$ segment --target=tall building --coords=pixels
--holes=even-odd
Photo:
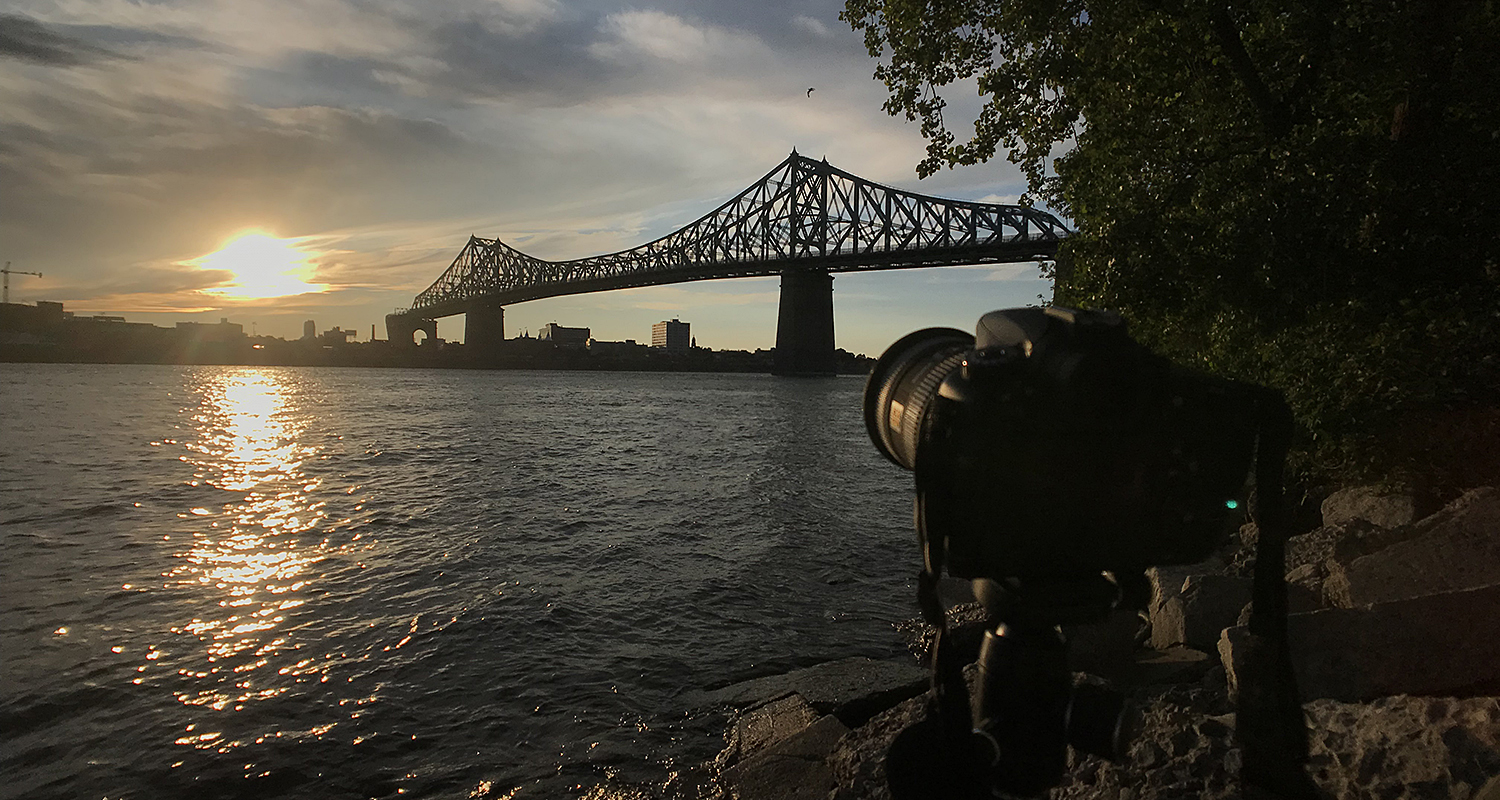
[[[561,326],[554,322],[544,325],[541,329],[538,338],[543,341],[549,341],[556,345],[586,347],[592,333],[589,328],[570,328]]]
[[[305,340],[312,340],[316,338],[316,326],[314,320],[306,320],[303,325],[303,334],[302,338]]]
[[[656,323],[652,326],[652,347],[661,347],[670,350],[684,350],[689,349],[691,341],[690,330],[690,324],[682,322],[675,318],[669,321],[663,321]]]

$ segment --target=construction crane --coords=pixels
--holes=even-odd
[[[9,269],[11,262],[7,261],[4,269],[0,269],[0,273],[3,273],[3,303],[10,304],[10,277],[12,274],[23,275],[30,275],[38,277],[42,277],[42,273],[37,272],[15,271]]]

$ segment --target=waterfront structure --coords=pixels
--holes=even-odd
[[[652,328],[652,347],[665,348],[669,350],[685,350],[690,348],[690,325],[675,318],[669,321],[662,321],[654,324]]]
[[[542,327],[538,338],[543,341],[547,341],[559,346],[584,347],[588,344],[591,332],[589,328],[571,328],[562,326],[552,321]]]
[[[302,339],[310,341],[315,339],[317,334],[315,321],[310,319],[303,322],[303,334]]]
[[[494,346],[503,346],[503,307],[508,304],[562,295],[710,279],[774,275],[782,277],[775,371],[780,374],[831,374],[835,356],[831,273],[921,267],[1024,262],[1051,258],[1069,231],[1057,218],[1036,208],[935,198],[879,185],[794,151],[785,161],[733,199],[698,220],[661,238],[626,251],[560,262],[544,261],[521,252],[498,240],[472,236],[446,271],[407,308],[386,316],[388,336],[393,344],[410,345],[417,330],[435,329],[436,319],[464,312],[468,331],[500,331],[485,338]]]

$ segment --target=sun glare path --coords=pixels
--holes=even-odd
[[[199,268],[228,271],[234,275],[233,283],[206,290],[213,294],[242,299],[257,299],[325,291],[326,285],[309,283],[306,279],[312,276],[313,266],[307,261],[312,255],[296,247],[293,240],[278,238],[259,231],[249,231],[236,236],[217,251],[197,259],[194,263]]]

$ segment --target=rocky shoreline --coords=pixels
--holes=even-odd
[[[1500,800],[1500,487],[1474,490],[1427,516],[1413,496],[1363,487],[1336,493],[1323,502],[1321,526],[1288,542],[1287,569],[1291,609],[1287,630],[1310,739],[1308,771],[1323,797]],[[1064,781],[1048,795],[1055,800],[1268,797],[1240,783],[1234,713],[1256,532],[1249,524],[1232,545],[1204,564],[1151,570],[1153,597],[1145,615],[1121,612],[1105,623],[1070,630],[1072,669],[1108,680],[1128,694],[1142,714],[1139,729],[1122,764],[1071,753]],[[929,677],[922,663],[933,632],[919,621],[899,625],[915,657],[908,662],[848,659],[687,696],[690,705],[733,708],[724,749],[710,766],[713,796],[742,800],[871,800],[890,797],[884,773],[884,754],[897,733],[926,715]],[[945,585],[950,629],[975,649],[986,622],[982,608],[963,596],[964,584]]]

